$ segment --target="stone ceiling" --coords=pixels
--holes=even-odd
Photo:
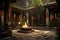
[[[34,8],[35,7],[31,6],[31,2],[30,4],[31,0],[17,0],[17,2],[15,3],[10,4],[11,7],[16,7],[14,8],[22,9],[26,10]],[[56,1],[54,0],[41,0],[43,1],[43,5],[48,5],[56,3]],[[27,7],[27,5],[28,5],[28,6]]]

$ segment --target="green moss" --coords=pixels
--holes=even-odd
[[[32,0],[32,4],[30,5],[35,6],[37,5],[38,6],[43,6],[43,4],[42,0]]]

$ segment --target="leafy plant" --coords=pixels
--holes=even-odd
[[[43,6],[43,4],[42,0],[32,0],[32,4],[30,5],[37,6]]]

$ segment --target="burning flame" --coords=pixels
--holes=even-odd
[[[28,28],[27,24],[26,23],[25,21],[25,25],[24,23],[23,28]]]

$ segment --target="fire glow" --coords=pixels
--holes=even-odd
[[[28,26],[28,23],[25,22],[23,26],[22,24],[22,27],[18,28],[21,29],[17,31],[19,32],[26,33],[34,32],[35,31],[31,28],[33,27]]]
[[[25,24],[21,27],[25,28],[28,28],[26,21]]]

